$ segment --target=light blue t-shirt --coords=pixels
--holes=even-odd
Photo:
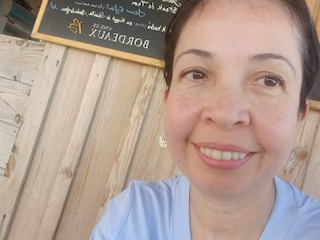
[[[90,240],[191,240],[189,216],[189,197],[190,181],[183,175],[163,181],[157,182],[132,181],[127,189],[118,196],[110,201],[108,205],[108,209],[102,220],[96,226],[91,236]],[[292,185],[276,177],[275,176],[276,196],[275,204],[268,223],[260,239],[261,240],[320,240],[320,202],[302,193]]]

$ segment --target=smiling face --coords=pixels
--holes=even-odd
[[[274,176],[280,171],[290,154],[299,122],[298,117],[299,97],[302,78],[302,66],[297,32],[291,19],[281,7],[266,1],[218,1],[209,1],[194,13],[183,28],[175,50],[172,83],[165,97],[165,130],[168,149],[173,160],[190,180],[192,185],[203,191],[215,193],[244,193],[261,187],[266,183],[270,184]]]

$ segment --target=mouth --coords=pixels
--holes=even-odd
[[[214,149],[202,147],[200,147],[200,152],[208,157],[210,157],[214,159],[214,160],[218,160],[227,161],[243,159],[246,157],[247,153],[240,152],[222,151],[221,151]]]
[[[214,148],[214,146],[210,147],[204,146],[199,146],[196,144],[194,144],[196,151],[203,163],[204,163],[209,167],[214,169],[223,170],[234,170],[240,168],[250,161],[254,153],[236,146],[231,145],[227,147],[228,146],[219,146],[220,150]]]

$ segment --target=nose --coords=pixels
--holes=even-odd
[[[246,126],[250,123],[249,104],[247,100],[245,92],[239,87],[232,86],[225,84],[226,85],[214,86],[214,90],[209,92],[205,98],[203,110],[201,114],[202,121],[203,121],[207,124],[214,124],[218,127],[222,129],[227,130],[237,127],[242,127]]]

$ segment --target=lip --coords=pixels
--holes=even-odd
[[[208,167],[219,170],[233,170],[241,168],[243,166],[250,160],[254,153],[248,150],[238,146],[232,145],[226,145],[207,143],[203,143],[199,144],[194,144],[194,146],[200,158]],[[214,149],[221,151],[225,151],[238,152],[246,153],[246,157],[244,159],[232,160],[228,161],[220,160],[216,160],[201,153],[200,148],[201,147],[202,147]]]

